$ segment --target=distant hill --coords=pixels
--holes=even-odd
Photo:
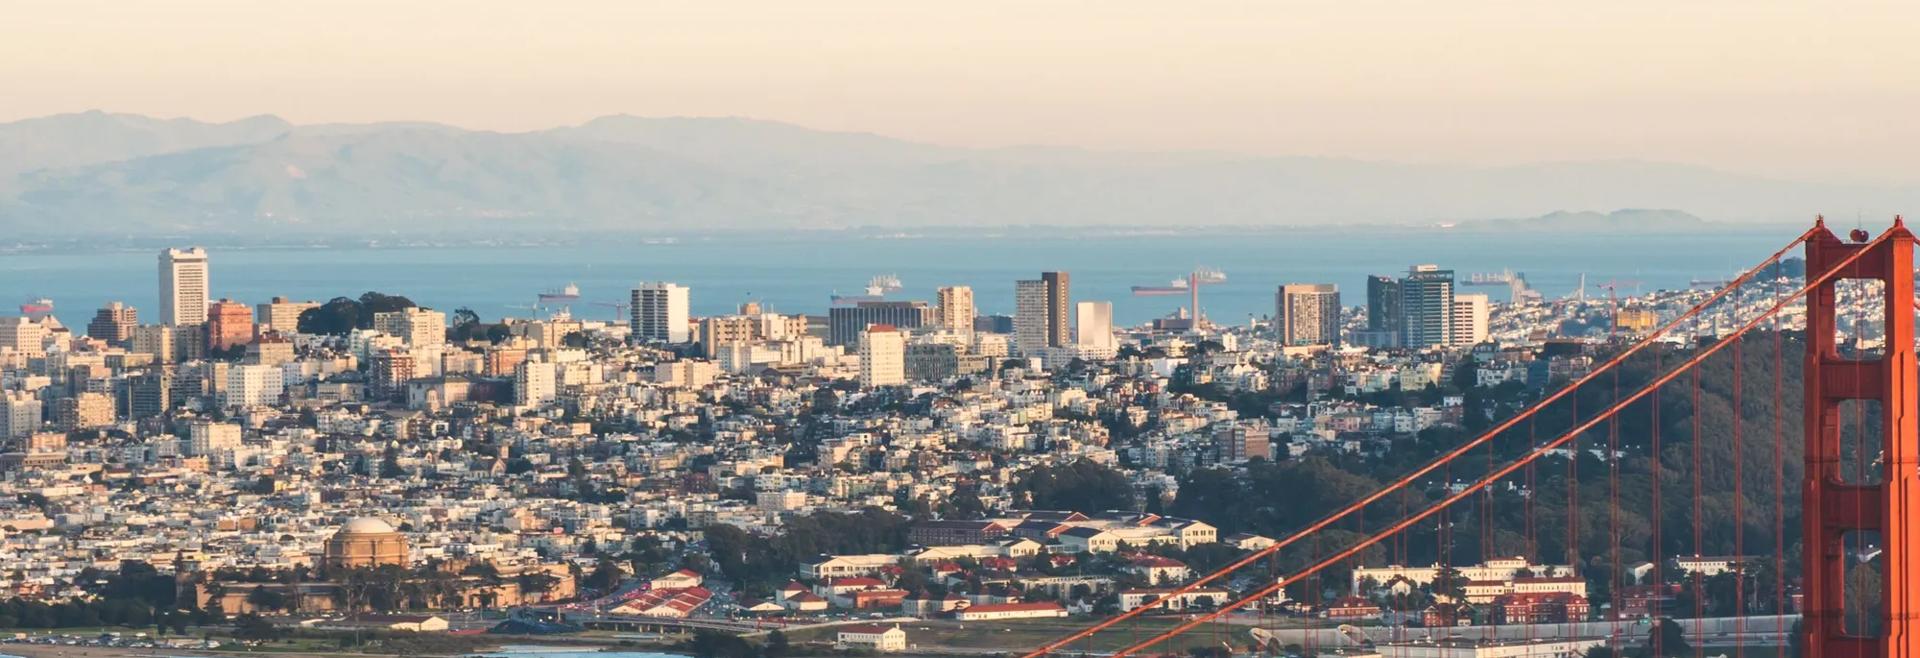
[[[1487,220],[1462,223],[1456,227],[1463,230],[1482,230],[1507,232],[1528,231],[1576,232],[1625,231],[1648,233],[1696,232],[1712,227],[1710,223],[1699,217],[1683,211],[1670,209],[1623,209],[1605,213],[1593,211],[1557,211],[1536,217],[1523,219]]]
[[[1271,226],[1452,223],[1489,228],[1694,226],[1702,222],[1800,221],[1826,208],[1916,207],[1920,188],[1772,181],[1682,165],[1625,161],[1557,163],[1503,167],[1398,164],[1327,158],[1263,157],[1211,152],[1129,153],[1050,147],[968,149],[922,144],[870,134],[831,132],[754,119],[605,117],[576,126],[521,133],[474,131],[430,123],[296,126],[271,116],[220,124],[90,112],[0,124],[0,229],[16,235],[155,234],[273,230],[339,235],[458,231],[647,231],[875,227],[1060,226]],[[1682,208],[1677,211],[1548,214],[1568,208]],[[1537,216],[1523,225],[1473,221]]]

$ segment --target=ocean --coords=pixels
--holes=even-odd
[[[1353,230],[1256,231],[1158,235],[1054,232],[1030,238],[1017,235],[847,237],[828,234],[697,236],[670,241],[626,239],[531,245],[384,246],[376,244],[282,247],[209,245],[211,294],[257,304],[275,296],[323,301],[371,290],[407,296],[419,304],[449,312],[467,306],[489,320],[508,315],[529,317],[538,292],[574,283],[582,298],[571,307],[576,318],[611,319],[636,281],[666,280],[689,286],[694,315],[727,313],[743,301],[757,300],[782,313],[825,313],[831,293],[859,294],[871,276],[893,273],[904,285],[891,299],[933,299],[935,287],[972,285],[981,314],[1012,313],[1014,281],[1047,270],[1069,271],[1073,299],[1112,301],[1116,324],[1137,325],[1186,305],[1186,296],[1134,297],[1132,285],[1164,286],[1202,264],[1225,272],[1227,281],[1202,287],[1201,309],[1217,322],[1239,324],[1272,313],[1275,287],[1283,283],[1337,283],[1347,306],[1364,304],[1366,275],[1400,273],[1413,263],[1431,263],[1456,270],[1462,282],[1475,272],[1519,271],[1548,298],[1568,295],[1585,273],[1589,296],[1606,294],[1593,286],[1609,280],[1638,281],[1621,291],[1685,288],[1692,279],[1723,279],[1788,243],[1793,233],[1775,230],[1691,235],[1573,235],[1366,228]],[[157,247],[101,249],[64,247],[0,253],[0,315],[27,299],[50,298],[62,323],[82,329],[97,307],[116,299],[136,306],[144,323],[157,319]],[[1477,288],[1504,302],[1504,285]]]

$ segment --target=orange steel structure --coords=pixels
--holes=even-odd
[[[1915,396],[1920,393],[1920,366],[1915,356],[1914,236],[1898,217],[1891,228],[1877,237],[1856,229],[1848,242],[1836,237],[1822,221],[1754,268],[1571,383],[1475,438],[1453,448],[1405,476],[1269,546],[1173,591],[1168,597],[1185,593],[1261,560],[1424,478],[1623,362],[1726,296],[1796,247],[1805,246],[1807,282],[1663,374],[1639,390],[1616,398],[1612,404],[1553,439],[1538,443],[1514,461],[1349,546],[1209,612],[1189,616],[1185,621],[1108,654],[1112,658],[1134,655],[1254,603],[1286,586],[1330,567],[1462,501],[1577,438],[1729,346],[1803,297],[1807,308],[1805,377],[1807,469],[1803,483],[1805,538],[1804,658],[1920,658],[1920,636],[1913,627],[1920,618],[1920,559],[1911,555],[1920,537],[1920,429]],[[1836,346],[1837,281],[1876,280],[1884,285],[1885,349],[1878,357],[1859,360],[1842,357]],[[1846,619],[1847,535],[1865,530],[1881,533],[1883,608],[1852,613],[1881,622],[1879,632],[1869,637],[1848,634]],[[1882,480],[1876,484],[1842,480],[1841,403],[1849,399],[1878,401],[1884,413]],[[1139,606],[1026,652],[1021,658],[1040,658],[1141,614],[1153,606]],[[1874,455],[1863,439],[1854,452],[1864,460]]]
[[[1806,658],[1903,658],[1920,655],[1920,638],[1913,627],[1920,610],[1920,517],[1920,429],[1915,416],[1916,382],[1914,272],[1915,236],[1897,219],[1893,228],[1878,240],[1844,242],[1820,225],[1805,244],[1808,273],[1838,268],[1840,273],[1808,291],[1805,378],[1806,476],[1802,484],[1803,501]],[[1836,281],[1847,279],[1881,281],[1885,291],[1885,348],[1878,358],[1854,360],[1839,354],[1836,344]],[[1882,610],[1855,613],[1883,620],[1879,633],[1870,637],[1850,634],[1844,626],[1846,610],[1846,535],[1861,532],[1879,532],[1883,549]],[[1843,480],[1842,401],[1878,401],[1882,414],[1884,461],[1879,483]],[[1854,454],[1866,460],[1869,445],[1863,436]]]

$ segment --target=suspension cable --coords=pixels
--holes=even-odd
[[[1816,224],[1752,268],[1731,279],[1720,289],[1593,370],[1544,398],[1519,414],[1502,422],[1479,436],[1444,453],[1414,471],[1301,529],[1272,545],[1254,552],[1230,564],[1165,594],[1169,598],[1187,594],[1217,579],[1255,562],[1266,555],[1280,551],[1306,535],[1319,532],[1349,515],[1430,474],[1435,470],[1530,418],[1548,404],[1570,394],[1634,354],[1652,344],[1682,323],[1729,294],[1824,228]],[[1148,609],[1143,607],[1121,613],[1023,654],[1020,658],[1038,658],[1075,641],[1145,613]]]
[[[1110,658],[1124,658],[1248,604],[1301,577],[1316,574],[1329,566],[1437,513],[1440,508],[1453,504],[1495,481],[1569,442],[1580,433],[1591,429],[1629,404],[1647,396],[1649,392],[1689,371],[1730,344],[1731,340],[1721,339],[1698,352],[1669,372],[1654,379],[1651,383],[1570,431],[1524,455],[1517,461],[1407,518],[1401,520],[1343,550],[1215,611],[1200,615],[1144,641],[1112,653]],[[1834,278],[1891,235],[1889,231],[1867,243],[1791,294],[1781,299],[1758,316],[1742,324],[1731,336],[1743,334],[1778,313],[1790,303]]]

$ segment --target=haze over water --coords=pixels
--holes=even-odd
[[[1086,237],[842,239],[785,236],[689,238],[671,245],[616,241],[575,246],[480,247],[476,246],[285,248],[237,248],[210,244],[212,295],[257,304],[277,295],[321,301],[371,290],[405,295],[423,305],[448,311],[469,306],[486,319],[531,315],[536,293],[573,282],[582,290],[575,317],[611,319],[616,310],[588,302],[624,302],[634,282],[663,279],[690,286],[695,315],[727,313],[743,300],[760,299],[778,312],[824,314],[831,293],[858,294],[871,276],[896,273],[906,288],[889,298],[930,300],[939,285],[971,285],[982,314],[1013,313],[1013,281],[1051,269],[1071,272],[1073,299],[1113,301],[1116,322],[1132,326],[1185,306],[1186,296],[1133,297],[1131,285],[1163,286],[1200,264],[1225,270],[1228,282],[1203,288],[1202,307],[1215,321],[1239,324],[1272,313],[1274,287],[1282,283],[1327,282],[1338,284],[1348,307],[1365,303],[1365,275],[1399,273],[1412,263],[1433,263],[1456,270],[1463,283],[1472,272],[1522,271],[1549,299],[1568,295],[1585,272],[1591,296],[1605,293],[1590,286],[1612,279],[1639,280],[1643,290],[1685,287],[1691,279],[1719,279],[1770,254],[1793,238],[1791,228],[1674,236],[1418,231],[1402,232],[1368,228],[1350,232],[1327,230],[1225,234],[1104,237],[1091,229]],[[8,254],[0,259],[0,302],[10,306],[34,297],[52,298],[62,323],[81,329],[100,305],[116,299],[137,306],[145,323],[157,319],[155,249]],[[1495,302],[1507,299],[1505,286],[1461,287],[1462,292],[1486,292]]]

